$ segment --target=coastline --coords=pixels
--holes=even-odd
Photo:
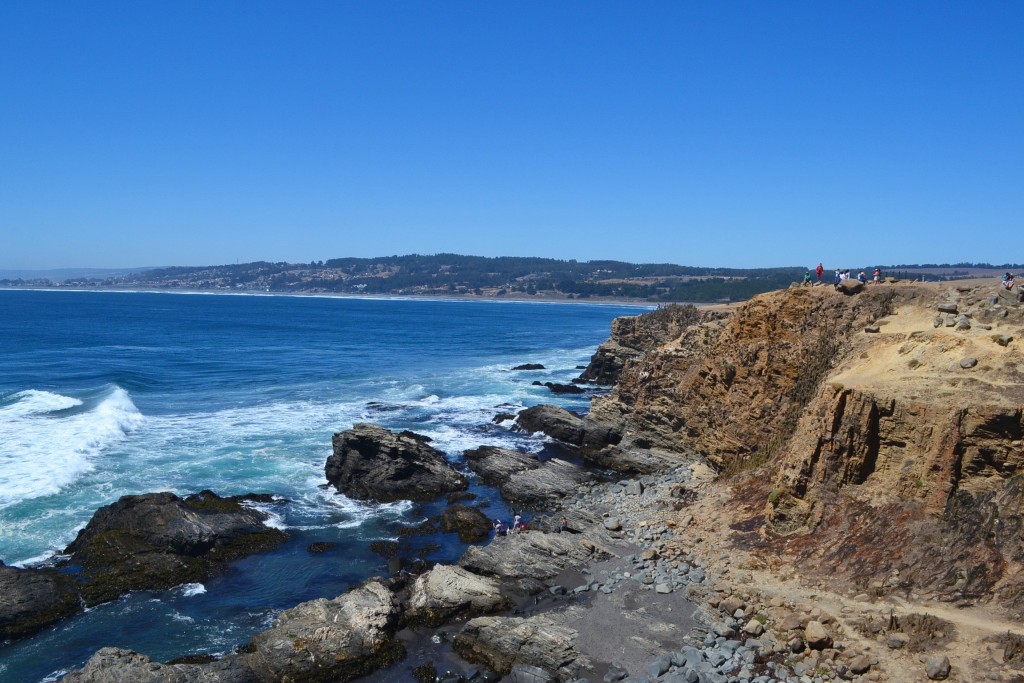
[[[652,310],[661,305],[677,304],[704,307],[722,306],[726,304],[675,302],[657,303],[635,299],[600,298],[594,297],[586,298],[511,296],[503,297],[465,296],[397,295],[368,295],[321,292],[277,292],[186,289],[87,288],[65,287],[0,287],[0,291],[67,292],[84,293],[131,293],[221,296],[307,298],[368,300],[397,300],[453,302],[506,303],[566,304],[575,304],[601,306],[616,306],[646,310]]]

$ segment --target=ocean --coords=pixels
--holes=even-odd
[[[491,418],[544,402],[586,412],[590,396],[554,394],[531,381],[569,382],[609,333],[612,318],[641,313],[642,307],[559,303],[200,294],[0,290],[0,561],[23,567],[47,560],[71,542],[96,509],[127,495],[169,490],[182,496],[208,488],[219,494],[273,493],[284,502],[266,507],[273,523],[293,537],[276,551],[246,558],[206,584],[188,584],[166,591],[136,592],[60,623],[28,639],[0,646],[0,681],[52,681],[82,664],[103,645],[130,648],[162,661],[186,655],[229,652],[269,625],[276,613],[307,599],[335,596],[370,576],[387,574],[386,560],[368,549],[373,541],[396,539],[399,528],[420,524],[437,506],[360,504],[325,487],[324,467],[333,434],[362,421],[424,434],[457,465],[463,450],[487,444],[538,452],[550,447],[542,437],[515,433]],[[419,540],[426,559],[451,562],[466,548],[453,535]],[[508,516],[508,507],[491,491],[474,482],[471,490],[491,517]],[[314,540],[337,544],[323,555],[308,552]],[[522,363],[542,363],[545,371],[511,371]]]

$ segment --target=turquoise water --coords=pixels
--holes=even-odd
[[[493,415],[547,402],[586,411],[588,398],[555,395],[531,381],[569,382],[608,334],[612,318],[641,312],[637,307],[536,303],[38,291],[0,291],[0,557],[6,564],[32,565],[63,549],[98,508],[124,495],[167,490],[183,495],[207,488],[223,495],[268,491],[288,501],[266,509],[293,538],[278,551],[245,559],[214,580],[154,593],[136,593],[93,609],[26,640],[0,646],[0,681],[49,681],[82,664],[100,646],[130,647],[161,661],[188,654],[227,652],[269,624],[276,612],[313,597],[333,597],[368,576],[387,572],[383,560],[366,548],[374,540],[393,539],[399,526],[417,524],[435,510],[402,503],[368,506],[325,489],[324,463],[331,451],[331,435],[362,420],[425,434],[458,465],[463,450],[486,444],[540,451],[544,441],[491,423]],[[429,559],[454,559],[464,547],[445,537]],[[492,492],[473,486],[495,517],[507,512]],[[336,550],[316,556],[305,549],[313,540],[338,543]],[[524,363],[544,363],[547,371],[513,372],[509,368]]]

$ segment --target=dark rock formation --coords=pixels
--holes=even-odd
[[[123,497],[115,503],[99,509],[65,552],[72,556],[68,563],[82,568],[81,596],[89,606],[115,598],[130,590],[169,588],[182,583],[204,581],[229,562],[249,554],[271,549],[288,538],[284,532],[264,526],[265,515],[242,504],[243,498],[222,498],[207,490],[183,499],[169,492]]]
[[[521,430],[532,433],[541,432],[568,444],[578,446],[583,443],[583,418],[576,414],[562,408],[551,405],[538,405],[524,410],[519,413],[517,419],[517,425]]]
[[[22,569],[6,566],[0,561],[0,640],[21,638],[61,619],[81,611],[77,588],[73,579],[56,571],[40,569]]]
[[[411,590],[409,602],[405,617],[408,623],[436,626],[450,620],[500,611],[510,606],[508,599],[503,596],[497,579],[479,576],[457,566],[439,565],[417,578]]]
[[[564,384],[548,382],[542,383],[538,381],[534,381],[531,385],[540,386],[545,386],[554,393],[559,394],[580,394],[585,393],[585,390],[574,384]]]
[[[461,504],[450,504],[440,517],[440,527],[442,531],[457,533],[461,542],[468,543],[483,541],[490,535],[492,528],[489,518],[479,509]]]
[[[512,368],[511,371],[523,371],[542,370],[546,369],[544,365],[535,363],[527,363]]]
[[[397,500],[429,501],[443,494],[466,489],[468,481],[450,465],[442,452],[428,445],[429,438],[406,431],[397,434],[375,425],[361,423],[349,430],[335,434],[333,438],[333,454],[326,460],[325,473],[328,480],[339,492],[356,499],[390,502]]]

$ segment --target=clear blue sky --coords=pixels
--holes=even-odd
[[[745,267],[751,266],[1024,260],[1024,2],[619,2],[585,1],[305,2],[65,2],[6,0],[0,7],[0,268],[114,267],[217,264],[261,260],[305,262],[335,257],[447,252]]]

